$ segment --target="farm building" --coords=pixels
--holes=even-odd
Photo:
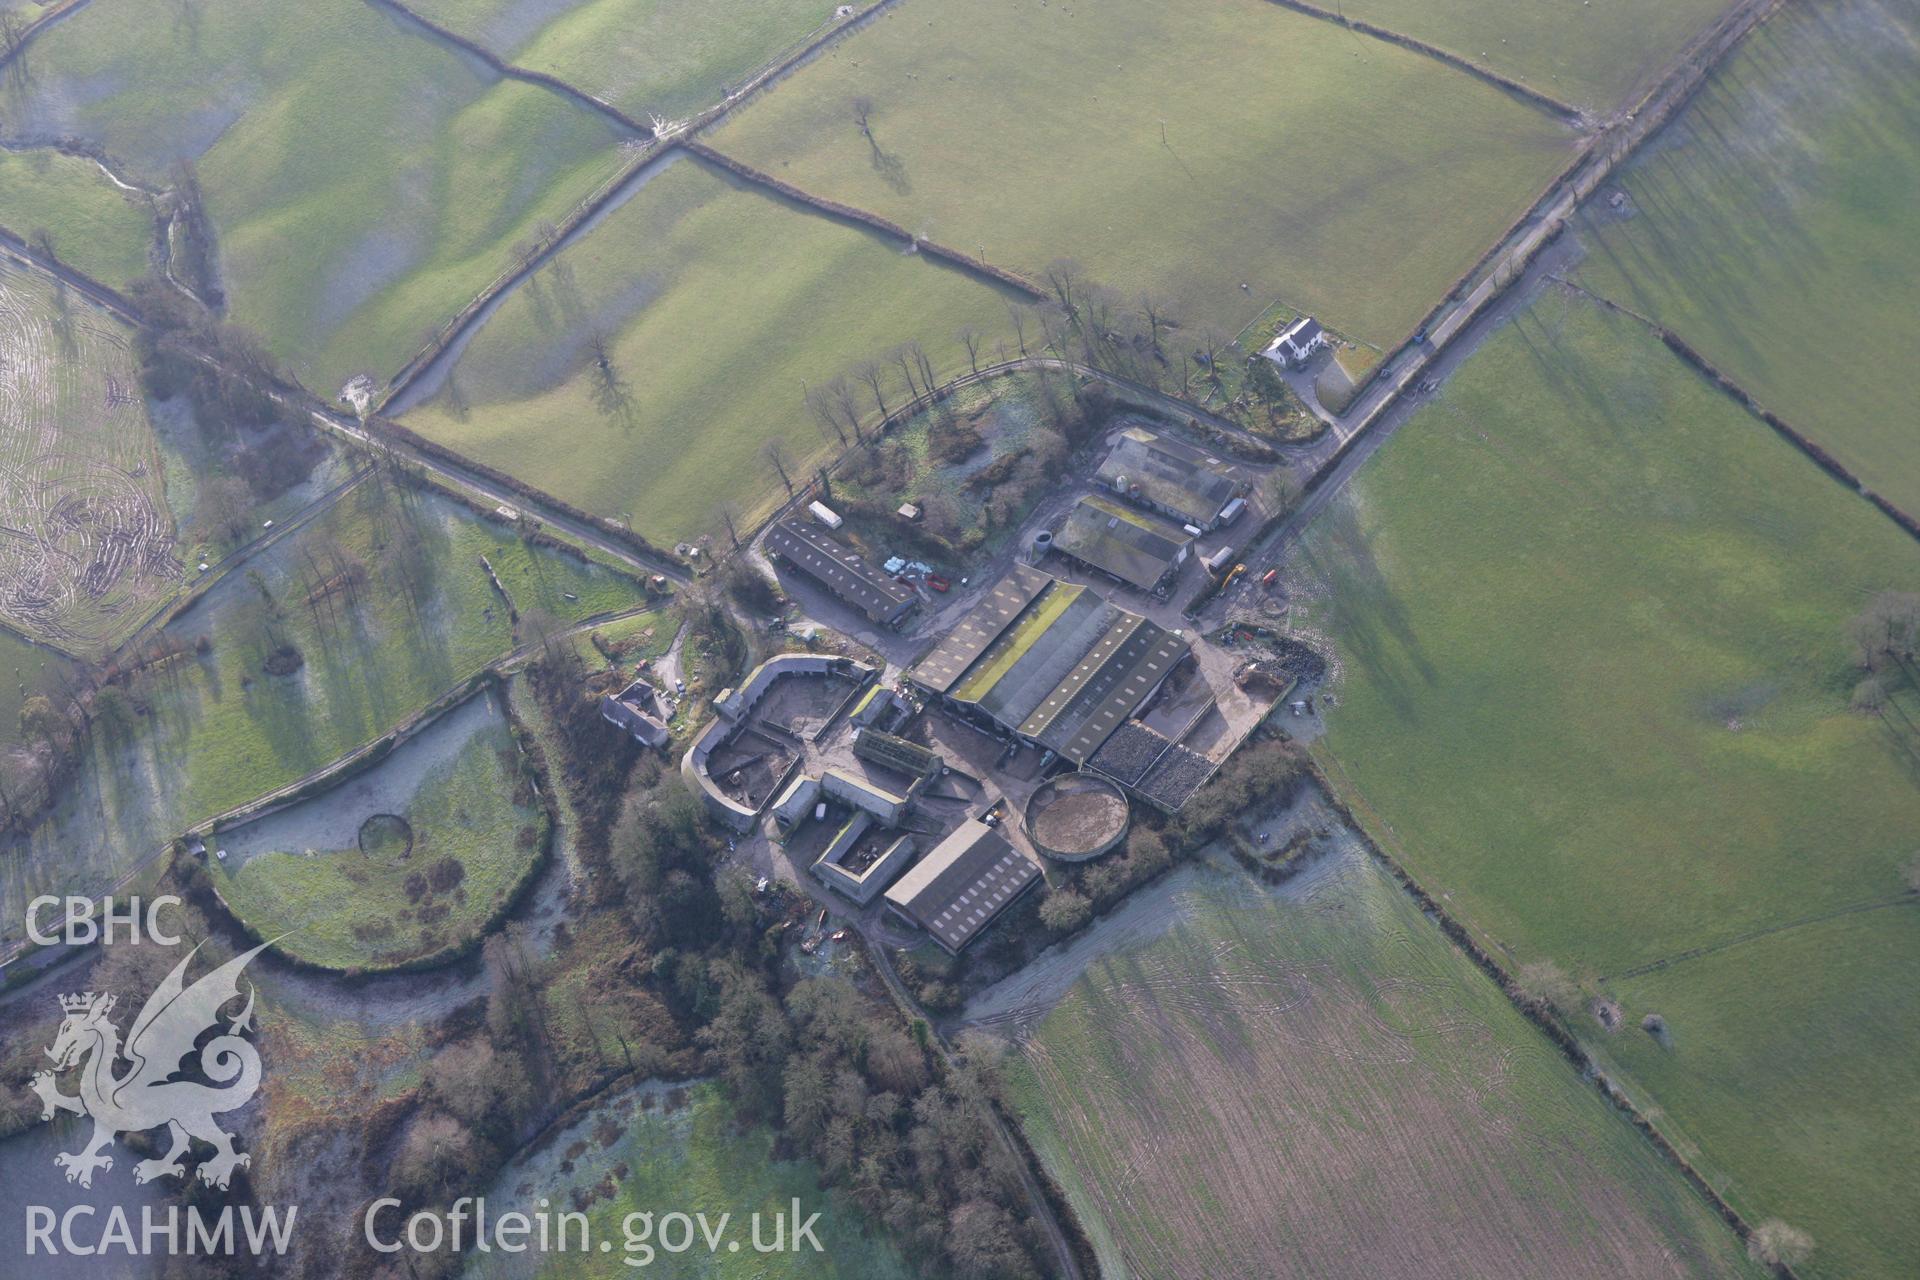
[[[876,729],[863,728],[855,731],[852,747],[853,754],[860,760],[913,777],[928,777],[940,771],[943,762],[938,754],[918,744]]]
[[[971,818],[956,828],[886,892],[887,907],[902,920],[925,929],[944,950],[957,955],[998,915],[1041,879],[1041,869],[1030,859],[1012,847],[996,829]]]
[[[1311,317],[1304,316],[1297,319],[1281,331],[1262,353],[1264,357],[1285,369],[1304,364],[1314,353],[1328,346],[1328,337],[1322,326]]]
[[[660,710],[654,687],[646,680],[638,678],[617,693],[602,697],[601,712],[604,719],[629,733],[636,740],[649,747],[665,747],[671,736],[667,726],[658,714]]]
[[[765,549],[798,570],[877,624],[896,626],[913,608],[919,599],[913,590],[867,563],[864,558],[823,530],[806,522],[790,518],[776,522],[766,534]]]
[[[1121,431],[1110,452],[1097,471],[1096,479],[1108,488],[1139,505],[1207,532],[1225,523],[1225,510],[1243,488],[1222,460],[1190,445],[1135,426]]]
[[[1113,605],[1083,586],[1061,582],[1025,565],[1015,565],[1009,575],[908,672],[908,678],[965,717],[987,723],[1080,764],[1153,694],[1190,653],[1187,642],[1150,621]]]
[[[882,851],[869,854],[873,831],[871,818],[864,813],[856,815],[810,869],[821,882],[859,905],[866,905],[901,874],[913,860],[915,845],[914,836],[902,834]]]
[[[1193,539],[1180,527],[1097,495],[1080,498],[1053,543],[1054,550],[1139,590],[1151,592],[1162,586],[1187,559]]]

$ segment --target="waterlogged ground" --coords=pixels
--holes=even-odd
[[[759,1126],[742,1129],[716,1085],[671,1085],[650,1081],[615,1095],[510,1164],[485,1193],[490,1212],[538,1212],[544,1197],[551,1212],[584,1211],[590,1224],[592,1252],[473,1256],[464,1274],[467,1280],[567,1280],[625,1273],[620,1262],[645,1268],[632,1273],[681,1280],[903,1280],[915,1272],[892,1245],[870,1235],[844,1198],[821,1190],[810,1165],[773,1157],[773,1132]],[[671,1213],[707,1214],[707,1227],[718,1230],[720,1214],[730,1214],[723,1243],[710,1253],[696,1224],[690,1250],[665,1252],[637,1214],[652,1214],[655,1222]],[[813,1230],[823,1249],[760,1253],[754,1247],[752,1215],[761,1214],[761,1243],[773,1243],[776,1213],[787,1214],[788,1244],[792,1246],[792,1201],[802,1205],[801,1221],[819,1211]],[[601,1242],[611,1244],[611,1258],[599,1251]],[[678,1244],[677,1226],[664,1238]]]
[[[229,855],[213,864],[215,888],[239,918],[289,956],[331,968],[387,967],[459,946],[487,928],[507,906],[543,851],[547,823],[499,699],[481,693],[394,750],[390,758],[341,787],[216,839]]]

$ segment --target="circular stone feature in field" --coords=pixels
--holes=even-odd
[[[405,818],[391,813],[380,813],[367,818],[358,829],[358,845],[362,853],[370,859],[383,862],[395,862],[404,860],[411,854],[414,838],[413,830]]]
[[[1089,774],[1066,774],[1045,784],[1036,791],[1027,805],[1026,826],[1029,835],[1040,852],[1062,861],[1085,861],[1110,851],[1126,836],[1129,820],[1128,802],[1118,788],[1105,780]]]

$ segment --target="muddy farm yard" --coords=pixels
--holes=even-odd
[[[1907,375],[1920,344],[1920,6],[1906,0],[331,0],[0,0],[0,1187],[0,1275],[426,1280],[610,1276],[1131,1280],[1890,1279],[1920,1271],[1920,461]],[[199,1074],[259,1058],[218,1142],[82,1123],[115,1063],[140,1075],[147,994],[255,951]],[[301,1209],[283,1250],[232,1259],[86,1255],[20,1206],[79,1221],[108,1201],[134,1212]],[[488,1206],[554,1206],[597,1245],[521,1252],[412,1238]],[[166,898],[172,944],[46,934],[44,920],[127,897]],[[673,1244],[671,1208],[735,1224]]]

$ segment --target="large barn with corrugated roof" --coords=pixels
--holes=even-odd
[[[956,711],[1081,764],[1190,657],[1189,643],[1150,620],[1118,607],[1084,586],[1063,582],[1026,565],[1019,564],[907,673],[909,679]]]

